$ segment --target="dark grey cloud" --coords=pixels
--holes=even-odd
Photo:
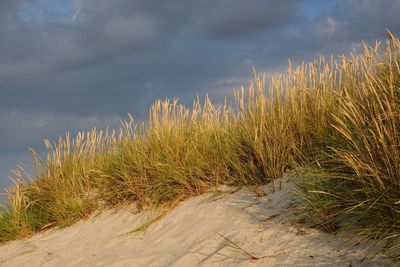
[[[40,149],[43,137],[54,138],[68,130],[88,129],[95,126],[117,125],[119,117],[131,112],[137,117],[144,117],[148,107],[156,98],[178,97],[188,104],[197,93],[208,92],[218,100],[231,92],[231,88],[245,84],[251,76],[253,65],[260,71],[274,72],[283,70],[289,57],[296,62],[312,59],[320,54],[339,53],[360,49],[361,39],[370,42],[384,37],[385,27],[400,34],[400,23],[397,17],[400,10],[400,2],[388,0],[356,0],[352,1],[336,0],[323,1],[315,0],[188,0],[182,1],[138,0],[1,0],[0,8],[0,176],[5,177],[9,173],[6,169],[16,167],[9,162],[20,156],[22,162],[27,160],[26,147],[31,146]],[[4,179],[0,178],[1,188]]]
[[[253,1],[227,0],[214,1],[210,0],[205,6],[203,3],[201,11],[194,14],[194,18],[192,22],[195,30],[204,35],[214,39],[231,39],[248,37],[254,34],[262,32],[275,31],[283,27],[296,20],[297,16],[296,11],[304,1],[290,1],[292,0],[276,1],[254,0]]]
[[[22,1],[20,0],[4,0],[0,2],[0,20],[2,23],[3,24],[8,20],[9,20],[13,19],[18,10],[19,6],[20,6]]]

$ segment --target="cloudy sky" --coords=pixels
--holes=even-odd
[[[143,117],[151,103],[158,98],[177,97],[188,104],[197,93],[203,94],[207,92],[217,100],[231,93],[231,89],[246,84],[251,77],[252,66],[261,72],[279,72],[285,69],[289,57],[295,62],[312,59],[320,55],[339,54],[359,50],[361,41],[371,42],[385,37],[384,32],[387,27],[395,34],[400,35],[400,0],[180,0],[0,0],[0,188],[9,185],[9,169],[16,167],[18,162],[29,163],[28,147],[33,147],[40,151],[44,137],[54,138],[68,130],[74,132],[95,127],[117,126],[120,118],[129,112],[138,117]]]

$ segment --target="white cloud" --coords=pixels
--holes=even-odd
[[[75,22],[79,16],[81,12],[82,4],[81,6],[81,1],[79,0],[75,0],[74,2],[76,9],[76,10],[72,18],[72,22]]]
[[[323,24],[319,25],[317,29],[317,32],[322,35],[326,35],[331,36],[334,34],[335,34],[337,27],[337,23],[332,17],[328,17]]]

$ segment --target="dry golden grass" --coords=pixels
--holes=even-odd
[[[64,226],[86,217],[101,205],[114,205],[128,201],[136,201],[139,207],[170,207],[189,197],[207,192],[222,184],[242,186],[264,184],[281,177],[287,169],[297,169],[308,209],[322,226],[334,232],[349,218],[368,235],[387,242],[392,251],[399,251],[397,244],[400,236],[400,92],[399,41],[389,32],[384,51],[379,42],[373,47],[365,46],[364,55],[326,60],[322,57],[314,62],[293,68],[290,63],[287,74],[274,76],[267,86],[265,76],[256,75],[249,88],[235,91],[235,103],[215,106],[207,96],[202,103],[198,98],[190,108],[179,104],[177,100],[158,101],[151,107],[149,121],[136,123],[130,116],[117,131],[95,129],[72,138],[68,134],[53,144],[46,140],[47,158],[42,161],[32,149],[35,162],[35,175],[29,178],[21,168],[15,171],[16,181],[14,187],[8,190],[9,204],[0,214],[0,242],[25,236],[55,225]]]

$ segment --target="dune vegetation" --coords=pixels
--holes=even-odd
[[[256,75],[247,89],[237,90],[233,101],[220,106],[213,105],[209,98],[195,100],[192,107],[186,107],[173,100],[158,101],[151,107],[148,121],[124,120],[120,129],[83,132],[74,137],[67,134],[56,142],[45,141],[48,154],[43,160],[32,149],[35,173],[29,176],[21,167],[15,170],[15,185],[7,191],[10,200],[0,213],[0,242],[21,238],[54,226],[67,226],[87,216],[102,207],[111,207],[131,201],[136,202],[139,209],[154,208],[169,209],[184,199],[210,191],[220,185],[243,186],[257,186],[282,177],[284,172],[291,170],[297,174],[304,209],[319,226],[331,232],[350,227],[358,229],[365,237],[384,242],[386,249],[400,256],[400,41],[388,31],[388,40],[370,46],[365,45],[363,54],[326,60],[322,57],[313,62],[295,67],[289,66],[288,72],[268,79],[263,75]]]

